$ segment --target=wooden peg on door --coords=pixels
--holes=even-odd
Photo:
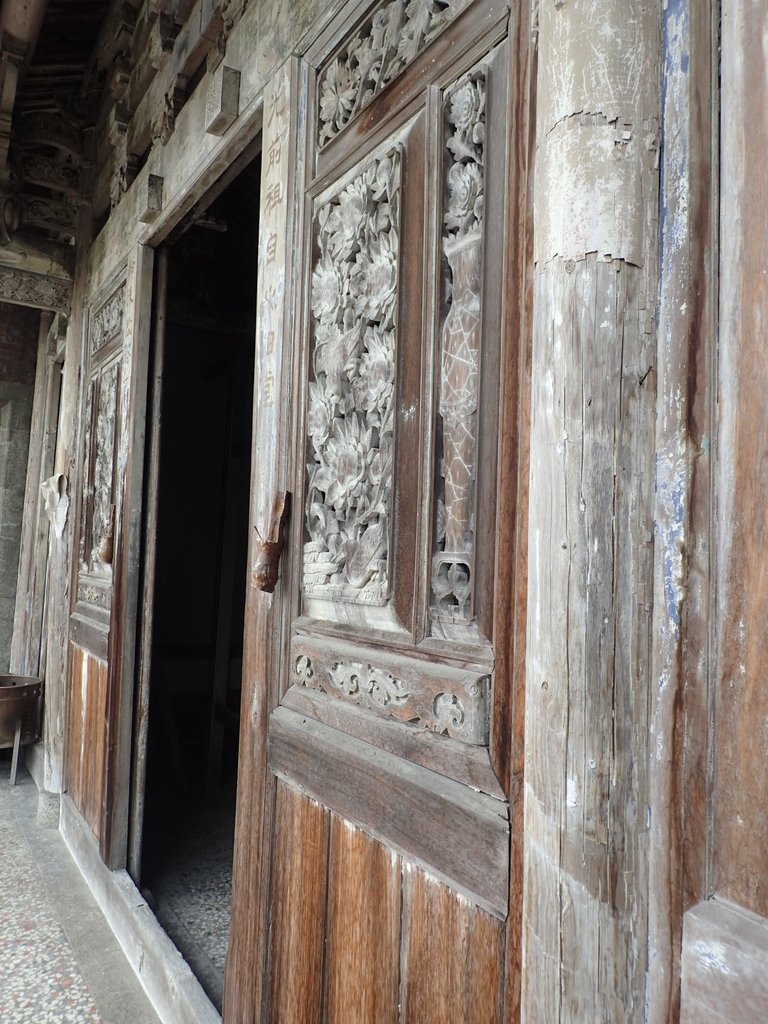
[[[274,494],[265,538],[259,533],[258,527],[254,527],[257,531],[256,553],[251,578],[251,585],[265,593],[272,593],[278,580],[280,559],[284,543],[283,528],[290,511],[290,492],[280,491]]]

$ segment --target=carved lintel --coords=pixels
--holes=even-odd
[[[72,282],[45,276],[18,269],[10,269],[0,265],[0,300],[7,302],[63,313],[69,315],[71,304]],[[0,262],[2,259],[2,250],[0,250]]]
[[[21,202],[21,222],[26,225],[41,227],[68,233],[74,235],[77,223],[78,209],[77,204],[63,200],[58,200],[48,197],[33,196],[22,194],[20,198]]]
[[[79,170],[77,166],[59,161],[37,154],[29,154],[21,161],[21,177],[23,181],[51,189],[69,195],[77,195],[79,188]]]
[[[444,734],[471,745],[485,745],[488,741],[490,686],[490,672],[479,667],[465,669],[418,660],[404,655],[363,648],[330,638],[295,636],[292,647],[292,662],[295,684],[322,691],[345,703],[352,703],[381,717],[392,718],[413,727]]]
[[[163,195],[164,177],[150,173],[143,185],[144,193],[140,207],[139,220],[145,223],[150,223],[154,221],[162,210],[163,204]]]
[[[239,109],[240,72],[234,68],[221,64],[212,75],[208,86],[206,102],[205,132],[220,137],[238,117]]]
[[[279,564],[284,542],[284,528],[290,509],[290,492],[280,491],[274,495],[268,523],[266,525],[266,535],[258,535],[255,545],[255,555],[250,584],[257,589],[267,593],[273,593],[279,574]]]
[[[25,116],[20,120],[18,141],[21,147],[40,146],[47,146],[57,149],[70,156],[81,158],[83,154],[82,131],[80,127],[69,122],[59,115],[48,113],[38,113]]]

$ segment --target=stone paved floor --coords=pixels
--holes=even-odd
[[[57,831],[37,825],[37,789],[25,770],[20,769],[17,787],[9,786],[10,758],[4,750],[0,758],[0,1023],[5,1024],[161,1024]]]

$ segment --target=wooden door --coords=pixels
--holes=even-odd
[[[134,652],[145,418],[146,382],[152,259],[150,250],[141,247],[87,306],[84,339],[84,390],[81,402],[81,457],[77,509],[77,567],[69,636],[68,713],[65,770],[65,790],[97,841],[101,855],[111,868],[125,864],[127,840]]]
[[[514,670],[521,612],[516,504],[520,416],[527,418],[519,380],[525,230],[519,211],[522,60],[516,58],[519,23],[509,24],[506,4],[482,0],[470,5],[381,3],[328,30],[308,68],[286,67],[265,97],[251,562],[232,931],[224,1007],[226,1021],[496,1021],[515,1014],[519,915],[519,830],[520,684]],[[291,153],[290,112],[307,110],[307,150]],[[295,307],[284,293],[296,251],[298,293]],[[274,598],[274,560],[284,539],[286,549]],[[286,491],[291,501],[291,527],[279,532]],[[294,165],[302,215],[290,202]]]

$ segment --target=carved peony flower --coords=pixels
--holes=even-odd
[[[392,311],[385,309],[393,296],[396,284],[397,272],[395,255],[396,239],[392,232],[373,237],[366,249],[357,254],[351,274],[355,296],[355,315],[372,320],[380,319],[389,320]]]
[[[447,229],[457,229],[461,232],[470,229],[474,222],[481,222],[483,213],[483,178],[479,167],[473,163],[468,164],[454,163],[449,170],[448,177],[449,200],[444,219]]]
[[[329,437],[323,452],[323,462],[314,477],[313,486],[325,494],[325,504],[340,512],[353,504],[362,491],[371,450],[371,434],[362,427],[357,416],[353,415],[344,419],[334,418]]]
[[[359,364],[358,373],[352,384],[356,407],[366,412],[383,408],[394,388],[393,341],[392,333],[369,327],[365,332],[364,343],[364,351]]]
[[[336,324],[322,325],[316,334],[315,357],[316,374],[325,373],[328,390],[340,397],[342,380],[355,368],[361,329],[360,321],[355,321],[351,310],[345,310],[344,326],[340,327]]]
[[[471,81],[467,81],[451,95],[450,102],[449,122],[459,131],[469,133],[481,119],[484,111],[484,92],[478,84]]]
[[[346,258],[351,254],[360,233],[368,207],[368,195],[366,186],[361,177],[349,184],[341,193],[331,212],[326,225],[329,252],[337,258]]]
[[[341,303],[344,289],[343,266],[336,264],[327,252],[318,262],[313,272],[312,283],[312,311],[319,320],[334,320]]]
[[[307,430],[316,451],[324,445],[329,435],[334,412],[332,403],[326,395],[322,387],[316,383],[309,383],[309,406],[307,420]]]
[[[326,126],[339,127],[345,123],[349,116],[353,106],[355,97],[355,84],[352,74],[348,65],[336,59],[329,67],[322,81],[320,101],[320,119]]]

